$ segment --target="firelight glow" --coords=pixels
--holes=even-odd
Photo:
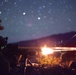
[[[53,50],[52,49],[47,47],[43,47],[41,50],[43,55],[53,54]]]

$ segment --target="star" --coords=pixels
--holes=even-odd
[[[23,11],[23,15],[26,15],[25,11],[24,13]]]
[[[4,19],[7,20],[7,18]]]
[[[38,20],[42,19],[40,18],[42,17],[38,17]]]
[[[45,8],[45,6],[43,6],[41,7]]]
[[[0,15],[2,13],[0,10]]]
[[[10,0],[5,0],[5,2],[8,2]]]
[[[46,18],[46,16],[43,17]]]
[[[15,5],[18,3],[14,2]]]
[[[49,3],[49,5],[52,5],[52,3]]]
[[[70,23],[71,19],[69,19],[69,21]]]

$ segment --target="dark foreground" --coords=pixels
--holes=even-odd
[[[17,46],[11,44],[7,44],[7,38],[0,37],[0,75],[76,75],[76,64],[73,63],[72,68],[71,67],[67,68],[64,68],[58,65],[56,66],[50,67],[46,67],[46,68],[42,66],[43,67],[35,67],[31,65],[32,66],[25,67],[25,59],[24,60],[24,64],[19,66],[17,66],[18,60],[18,58],[16,57],[20,56],[21,53],[24,57],[24,58],[27,58],[28,53],[26,52],[22,52],[18,50]]]
[[[27,67],[26,71],[25,73],[22,67],[20,67],[15,69],[11,71],[9,75],[76,75],[76,70],[69,68],[63,68],[59,66],[55,66],[53,67],[46,68],[42,68],[36,67],[38,68],[32,67]]]

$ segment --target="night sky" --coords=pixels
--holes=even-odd
[[[8,36],[9,42],[15,42],[23,40],[27,40],[39,38],[50,35],[55,34],[63,33],[72,31],[76,31],[76,0],[0,0],[0,18],[2,21],[1,25],[5,27],[6,28],[2,31],[0,31],[0,35],[4,36],[4,37]]]

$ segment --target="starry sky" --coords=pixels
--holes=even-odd
[[[44,37],[49,35],[63,33],[72,31],[76,31],[76,0],[0,0],[0,18],[2,21],[1,25],[5,27],[6,28],[2,31],[0,31],[0,35],[4,36],[4,37],[8,36],[8,41],[11,42],[15,42],[23,40],[28,40]]]

